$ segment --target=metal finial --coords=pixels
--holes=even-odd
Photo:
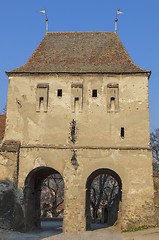
[[[46,34],[48,31],[48,18],[45,19],[46,23]]]
[[[116,17],[115,22],[115,33],[117,33],[117,23],[118,19]]]
[[[42,13],[45,14],[46,28],[46,34],[48,31],[48,20],[46,12],[46,10],[40,10],[42,11],[37,11]]]
[[[117,24],[118,20],[117,16],[120,14],[124,14],[124,12],[121,12],[119,8],[116,13],[115,24],[115,33],[117,33]]]

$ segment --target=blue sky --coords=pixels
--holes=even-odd
[[[150,119],[150,125],[151,131],[159,127],[159,76],[158,72],[159,68],[159,0],[135,0],[131,1],[127,0],[79,0],[26,0],[0,0],[1,11],[0,12],[0,27],[1,31],[0,42],[0,110],[2,110],[6,103],[7,97],[8,79],[5,72],[13,69],[24,64],[42,39],[45,33],[45,18],[43,14],[38,12],[38,10],[46,9],[49,21],[49,31],[114,31],[114,22],[116,11],[119,7],[126,14],[122,15],[119,15],[118,28],[118,34],[120,38],[134,62],[141,67],[147,70],[151,70],[152,74],[149,81]]]

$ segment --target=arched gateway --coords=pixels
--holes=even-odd
[[[41,223],[40,219],[41,211],[40,203],[41,197],[41,189],[43,181],[49,176],[54,174],[59,174],[55,169],[42,166],[44,167],[38,167],[30,172],[27,177],[25,181],[24,190],[24,202],[25,222],[25,227],[26,231],[30,231],[41,227]]]
[[[39,227],[39,196],[42,179],[55,171],[59,172],[62,176],[65,184],[64,197],[64,209],[63,232],[74,232],[86,230],[86,219],[89,226],[89,192],[92,179],[101,171],[115,177],[119,185],[120,200],[119,209],[111,219],[115,219],[118,213],[118,223],[122,229],[132,229],[139,226],[154,224],[153,186],[152,171],[152,155],[150,147],[148,96],[148,80],[151,72],[143,69],[134,64],[116,33],[110,32],[88,32],[62,33],[48,32],[35,51],[24,65],[7,73],[9,80],[6,121],[5,135],[2,144],[0,158],[1,163],[0,172],[1,179],[0,190],[1,203],[0,216],[0,227],[11,228],[26,231],[32,228]],[[108,207],[102,206],[105,216],[103,221],[108,221],[110,214]]]
[[[103,223],[107,223],[109,227],[110,226],[115,224],[118,218],[119,212],[119,207],[120,203],[122,200],[122,183],[121,179],[117,173],[109,169],[105,168],[101,168],[101,169],[96,170],[93,172],[91,174],[88,178],[86,184],[86,229],[91,229],[91,225],[93,214],[91,214],[91,208],[94,203],[94,208],[99,208],[94,210],[101,210],[101,205],[103,210],[99,213],[102,214]],[[99,182],[97,178],[97,176],[99,178]],[[94,182],[93,186],[92,187],[93,180]],[[93,202],[92,204],[92,200],[94,200]]]

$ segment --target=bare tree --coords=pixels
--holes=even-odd
[[[155,131],[151,133],[150,136],[150,145],[152,149],[153,161],[153,169],[154,173],[158,173],[159,175],[159,128],[158,128],[154,130]]]
[[[57,217],[63,213],[64,191],[64,182],[61,175],[57,173],[49,176],[45,179],[42,185],[41,192],[41,207],[43,211],[43,216],[47,216],[47,212],[51,212],[51,213],[53,217]]]
[[[119,190],[118,182],[111,176],[106,174],[101,174],[94,179],[91,185],[91,196],[90,198],[91,204],[93,211],[93,217],[94,221],[97,217],[97,214],[98,210],[105,206],[107,206],[107,207],[112,205],[116,194],[118,194]]]

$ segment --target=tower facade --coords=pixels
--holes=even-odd
[[[120,188],[120,199],[118,215],[118,223],[122,229],[128,229],[144,225],[152,225],[154,220],[152,166],[152,155],[150,147],[149,120],[148,83],[150,73],[134,64],[116,33],[108,32],[86,32],[64,33],[54,33],[48,32],[35,51],[24,65],[7,73],[9,80],[6,127],[2,148],[1,160],[4,164],[1,171],[2,181],[9,181],[14,187],[15,202],[12,208],[13,212],[18,208],[23,220],[19,228],[30,230],[40,225],[40,197],[39,193],[43,179],[53,173],[61,173],[65,184],[64,203],[64,221],[63,226],[64,232],[73,232],[85,230],[90,223],[90,186],[92,179],[100,173],[110,174],[118,181]],[[15,222],[19,221],[13,217]]]

